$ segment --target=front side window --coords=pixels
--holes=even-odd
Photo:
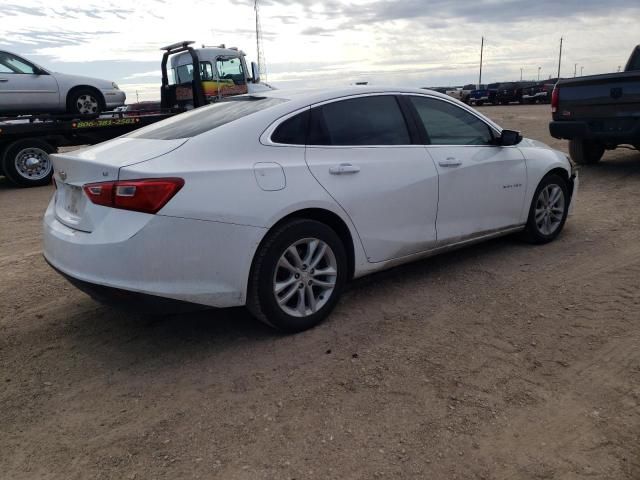
[[[200,65],[200,72],[201,80],[204,81],[210,81],[214,79],[213,72],[213,68],[211,63],[209,62],[201,62]]]
[[[423,97],[411,97],[411,101],[416,109],[427,133],[431,145],[491,145],[493,141],[493,135],[489,126],[481,120],[464,109],[445,101]]]
[[[218,78],[224,80],[232,80],[237,85],[245,84],[245,74],[243,70],[242,63],[239,58],[221,58],[216,61],[216,67],[218,74]]]
[[[0,72],[4,73],[15,74],[35,74],[36,67],[19,58],[6,52],[0,52]]]
[[[331,103],[313,109],[310,122],[308,144],[313,145],[352,146],[409,145],[411,141],[405,120],[396,98],[390,95],[384,96],[370,96],[344,100]]]

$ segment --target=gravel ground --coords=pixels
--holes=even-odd
[[[640,479],[640,153],[628,150],[608,152],[600,165],[582,168],[578,204],[558,242],[535,248],[508,237],[355,281],[329,320],[314,330],[294,336],[279,336],[252,320],[242,309],[156,317],[121,313],[96,303],[55,274],[41,258],[41,216],[53,189],[15,189],[0,178],[0,478],[118,479],[183,478],[258,479]],[[549,106],[482,107],[498,123],[565,150],[567,144],[548,137]]]

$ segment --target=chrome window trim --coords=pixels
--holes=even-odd
[[[383,91],[379,92],[373,92],[347,95],[311,104],[280,117],[272,122],[264,131],[260,137],[260,143],[266,146],[279,147],[318,148],[332,149],[373,148],[423,148],[427,147],[432,148],[448,148],[452,147],[465,148],[495,148],[500,146],[494,145],[471,145],[440,144],[438,145],[428,144],[378,145],[319,145],[285,144],[272,141],[271,137],[275,131],[283,122],[296,115],[305,111],[313,108],[340,101],[373,96],[395,96],[422,97],[441,101],[463,110],[471,114],[493,131],[493,133],[499,138],[503,129],[498,125],[478,112],[466,105],[449,98],[445,98],[427,93],[402,92],[392,91]],[[502,148],[513,148],[518,146],[516,145],[508,147],[499,147]]]

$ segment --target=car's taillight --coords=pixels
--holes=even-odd
[[[111,182],[103,182],[86,184],[83,188],[88,198],[95,204],[109,207],[154,214],[160,210],[184,185],[184,180],[180,178],[159,178],[153,179],[126,180]]]
[[[555,86],[552,92],[552,97],[551,101],[552,113],[556,113],[558,109],[559,105],[559,87]]]

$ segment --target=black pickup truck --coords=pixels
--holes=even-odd
[[[578,163],[585,164],[597,163],[602,157],[605,151],[614,149],[621,145],[630,145],[640,150],[640,45],[635,48],[623,72],[559,80],[552,94],[552,111],[553,119],[549,127],[551,135],[556,138],[570,140],[569,149],[572,159]]]

